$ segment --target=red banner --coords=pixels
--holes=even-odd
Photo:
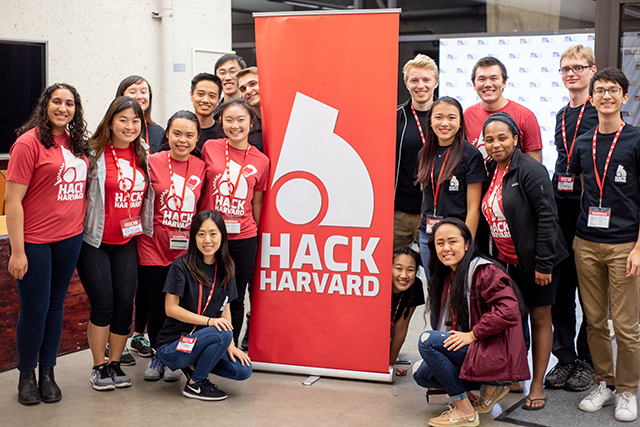
[[[265,151],[271,160],[270,187],[264,198],[253,287],[249,355],[256,362],[380,373],[389,373],[389,354],[394,175],[399,14],[388,13],[301,14],[256,17],[256,49],[260,81]]]

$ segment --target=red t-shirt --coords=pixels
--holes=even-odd
[[[201,210],[211,209],[220,212],[226,220],[230,219],[239,221],[240,233],[228,233],[229,240],[236,240],[249,238],[257,236],[257,227],[252,214],[252,201],[254,191],[265,191],[267,187],[269,171],[269,159],[254,146],[249,145],[249,151],[237,149],[229,146],[229,165],[231,180],[227,177],[225,148],[227,139],[208,140],[203,146],[202,157],[206,164],[206,191],[203,195]],[[244,167],[239,178],[239,171],[244,162]],[[233,187],[238,184],[232,199]],[[245,162],[245,152],[247,154]]]
[[[502,200],[502,181],[505,173],[499,169],[501,168],[496,166],[495,179],[492,179],[492,183],[484,197],[482,203],[482,211],[490,227],[491,234],[499,251],[498,258],[510,264],[518,264],[518,260],[508,224],[504,212]]]
[[[171,188],[171,182],[168,159],[169,151],[162,151],[149,156],[150,178],[155,193],[153,227],[154,231],[153,238],[146,235],[137,236],[138,264],[148,266],[168,266],[179,256],[184,254],[186,250],[176,249],[170,249],[170,240],[178,231],[188,235],[193,216],[197,213],[197,206],[204,185],[205,169],[205,163],[200,159],[194,156],[190,157],[189,161],[179,161],[171,159],[175,191],[175,194]],[[181,199],[184,191],[184,201]],[[185,180],[188,168],[188,176]]]
[[[486,162],[489,158],[486,152],[482,132],[483,125],[487,118],[494,113],[503,112],[509,114],[515,121],[519,129],[521,140],[519,141],[525,152],[533,151],[542,149],[542,143],[540,129],[537,119],[533,112],[522,105],[509,100],[507,104],[502,109],[495,111],[487,111],[483,106],[482,102],[476,104],[469,107],[464,111],[465,129],[465,133],[468,141],[477,148],[479,149]]]
[[[55,144],[48,149],[42,144],[34,128],[19,137],[10,149],[10,159],[8,167],[7,180],[29,186],[22,202],[24,213],[24,242],[39,244],[57,242],[75,236],[83,232],[83,220],[86,206],[85,193],[88,162],[86,156],[78,159],[71,151],[71,142],[68,132],[54,137]]]
[[[134,154],[131,145],[127,148],[121,149],[115,148],[124,180],[120,180],[114,157],[109,146],[105,147],[104,156],[106,167],[105,196],[105,221],[102,242],[108,244],[121,245],[127,243],[132,237],[123,237],[120,220],[134,218],[140,215],[142,205],[147,184],[143,170],[134,159]],[[131,164],[136,164],[135,183],[133,191],[129,191],[132,186],[134,171]],[[131,208],[129,214],[129,196],[132,197]]]

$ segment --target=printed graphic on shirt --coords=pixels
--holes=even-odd
[[[498,191],[497,185],[489,196],[487,204],[490,206],[490,214],[491,218],[489,220],[490,229],[491,233],[494,238],[511,238],[510,232],[506,218],[500,207],[500,201],[503,199],[501,194],[496,194]],[[482,210],[486,212],[486,208]]]
[[[162,224],[170,227],[184,229],[182,228],[189,228],[196,209],[196,197],[194,191],[201,183],[201,178],[195,175],[191,175],[186,185],[186,190],[184,187],[185,178],[175,173],[173,175],[176,195],[170,189],[166,189],[160,196],[161,205],[160,210],[163,214]],[[184,200],[180,199],[183,193],[184,188]]]
[[[215,201],[215,210],[226,216],[237,217],[243,217],[245,213],[245,205],[248,194],[248,187],[247,178],[258,173],[255,166],[251,164],[245,165],[239,178],[238,177],[241,166],[232,160],[229,160],[229,169],[231,176],[230,180],[226,171],[216,176],[213,183],[213,191],[212,195]]]
[[[450,192],[455,191],[459,191],[459,182],[455,175],[454,175],[450,181],[449,188],[449,190]]]
[[[118,185],[119,191],[115,192],[115,208],[129,208],[128,203],[129,194],[133,185],[133,170],[129,161],[119,158],[118,160],[123,176],[118,178]],[[131,204],[130,208],[137,208],[141,206],[143,201],[145,186],[145,178],[144,174],[137,170],[135,176],[135,185],[131,194]]]
[[[63,146],[60,146],[64,160],[58,173],[54,186],[58,186],[58,192],[57,201],[70,201],[84,198],[84,189],[87,172],[87,166],[84,159],[75,157],[72,152]]]
[[[616,172],[615,178],[615,182],[620,183],[626,183],[627,181],[627,173],[623,166],[624,165],[618,165]]]

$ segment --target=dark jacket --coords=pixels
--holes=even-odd
[[[546,168],[536,160],[527,155],[514,150],[508,171],[504,178],[502,186],[502,200],[504,212],[511,234],[518,260],[520,269],[524,280],[535,280],[535,271],[545,274],[551,274],[554,267],[567,257],[569,253],[558,221],[557,208],[551,182]],[[489,172],[489,176],[493,176],[495,169],[495,164]]]
[[[400,169],[405,162],[409,162],[407,167],[412,173],[416,168],[418,161],[418,150],[414,159],[402,159],[402,149],[404,142],[405,134],[409,118],[413,119],[411,109],[411,98],[397,107],[397,117],[396,154],[394,190],[394,200],[399,197],[403,208],[398,210],[398,203],[394,201],[395,209],[406,213],[419,215],[422,201],[422,192],[419,185],[415,185],[404,182],[400,182],[400,188],[398,188],[399,182]]]

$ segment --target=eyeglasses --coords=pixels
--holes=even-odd
[[[222,69],[218,69],[216,73],[218,76],[219,77],[225,77],[227,74],[228,72],[231,76],[235,76],[240,70],[239,69],[234,67],[235,68],[231,68],[228,70]]]
[[[569,67],[564,67],[559,69],[559,73],[562,75],[567,75],[572,71],[576,74],[582,73],[583,70],[590,68],[589,66],[579,65],[575,65],[577,66]]]
[[[607,89],[601,88],[597,88],[593,90],[593,93],[594,97],[600,97],[604,96],[605,92],[608,92],[611,96],[615,96],[619,95],[622,91],[621,87],[614,86]]]

